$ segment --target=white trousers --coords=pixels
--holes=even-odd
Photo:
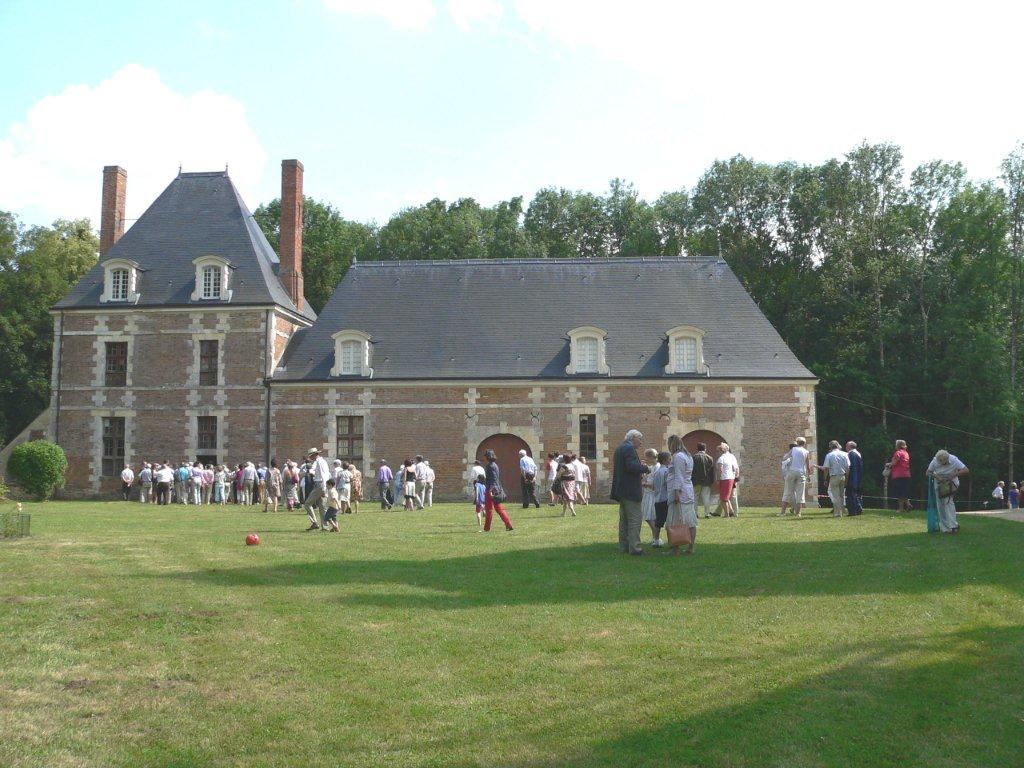
[[[694,486],[695,496],[695,507],[703,507],[704,517],[710,519],[712,508],[712,486]]]
[[[798,505],[803,505],[805,501],[804,492],[807,478],[805,471],[788,471],[785,480],[785,489],[783,500],[789,502],[794,508]]]
[[[845,496],[846,476],[829,476],[828,493],[833,505],[833,516],[840,517],[845,513]]]
[[[937,498],[937,503],[940,531],[946,533],[950,532],[958,527],[956,513],[954,496],[943,498]]]

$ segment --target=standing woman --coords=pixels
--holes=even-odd
[[[357,513],[359,508],[359,503],[362,499],[363,492],[362,489],[362,473],[353,463],[349,463],[348,470],[351,476],[350,508],[353,513]]]
[[[690,543],[685,551],[687,555],[693,553],[697,530],[696,498],[692,481],[692,475],[694,464],[693,456],[689,453],[679,435],[672,435],[669,439],[668,447],[672,454],[671,465],[667,479],[668,499],[668,512],[665,524],[666,528],[682,525],[690,528]],[[671,548],[672,554],[679,555],[679,545]],[[724,510],[722,516],[728,516]]]
[[[898,500],[897,512],[909,512],[912,508],[910,501],[910,457],[905,440],[897,439],[895,445],[895,451],[890,461],[885,466],[890,472],[890,494]]]
[[[403,484],[404,508],[408,511],[414,511],[414,503],[417,499],[416,488],[416,473],[412,459],[406,459],[403,464],[401,475]]]
[[[217,505],[223,505],[226,487],[225,478],[225,469],[224,465],[218,465],[214,475],[213,498],[213,503]]]
[[[660,466],[657,460],[658,452],[652,448],[644,450],[644,464],[651,468],[650,473],[643,476],[641,482],[642,492],[641,509],[643,520],[649,525],[652,535],[651,546],[659,546],[658,539],[658,527],[656,521],[655,498],[652,486],[652,479],[654,474]]]
[[[271,504],[273,505],[273,512],[277,513],[282,487],[282,474],[275,459],[272,459],[266,477],[266,491],[264,501],[264,511],[266,512]]]
[[[576,476],[571,463],[567,457],[563,457],[560,461],[556,477],[560,484],[561,491],[560,495],[563,507],[562,517],[566,516],[567,511],[573,516],[576,516],[574,505],[576,497]]]
[[[502,505],[505,495],[500,480],[500,469],[496,459],[496,455],[493,450],[486,450],[485,455],[486,464],[485,471],[486,494],[485,503],[485,509],[486,513],[484,531],[489,531],[492,520],[492,514],[496,511],[506,527],[506,531],[512,531],[513,527],[509,518]]]

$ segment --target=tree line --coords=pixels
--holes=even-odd
[[[1024,143],[1007,156],[998,180],[970,180],[961,164],[935,161],[907,170],[899,146],[863,143],[843,156],[818,165],[761,163],[741,156],[713,163],[693,187],[665,193],[652,202],[642,199],[630,183],[616,178],[603,195],[554,187],[542,188],[527,205],[520,196],[485,207],[469,197],[450,202],[437,199],[400,211],[383,225],[348,220],[329,203],[306,198],[304,214],[304,274],[307,299],[318,312],[354,260],[718,256],[724,258],[795,353],[819,378],[818,441],[855,439],[865,455],[868,494],[880,493],[882,465],[898,436],[910,442],[918,480],[935,448],[947,447],[972,466],[970,495],[983,499],[996,478],[1015,479],[1021,455],[1021,354],[1024,290]],[[52,227],[21,231],[10,214],[0,220],[0,353],[15,348],[14,366],[0,374],[1,427],[10,437],[47,402],[50,321],[45,311],[95,259],[95,241],[87,222],[58,222]],[[55,257],[62,262],[29,299],[18,286],[21,271],[31,272]],[[278,240],[279,200],[260,206],[253,215],[276,248]],[[9,405],[8,392],[18,391],[18,405]],[[23,339],[20,329],[25,322],[33,330]],[[18,310],[6,297],[17,294]]]

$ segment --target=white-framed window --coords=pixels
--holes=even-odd
[[[335,361],[331,371],[331,376],[356,376],[369,378],[373,376],[373,370],[371,366],[372,345],[370,336],[364,332],[352,329],[344,329],[331,335],[335,342]]]
[[[120,268],[111,270],[111,301],[127,301],[128,293],[129,271],[123,268]]]
[[[230,275],[231,265],[227,260],[219,256],[211,255],[204,255],[192,261],[195,267],[195,288],[189,298],[193,301],[229,301],[231,297],[230,284]]]
[[[137,286],[139,270],[136,263],[127,259],[115,258],[103,262],[104,276],[104,288],[100,298],[101,303],[114,302],[124,302],[133,303],[138,300]]]
[[[704,331],[694,326],[684,325],[672,328],[667,332],[668,342],[669,362],[665,369],[666,374],[705,374],[702,343]]]
[[[202,299],[217,299],[221,298],[222,275],[219,267],[212,265],[203,266],[202,273]]]
[[[606,358],[606,334],[604,330],[589,325],[571,330],[568,335],[570,343],[570,361],[565,372],[571,375],[578,374],[591,374],[606,375],[610,373]]]

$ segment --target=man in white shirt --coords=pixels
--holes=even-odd
[[[326,483],[331,477],[331,470],[326,460],[321,456],[318,448],[311,448],[307,454],[311,463],[308,473],[312,475],[313,481],[312,489],[307,496],[303,505],[306,510],[310,522],[309,531],[320,529],[322,523],[324,511],[324,500],[327,488]],[[319,512],[319,519],[316,513]]]
[[[423,460],[424,469],[423,501],[425,507],[432,507],[432,496],[436,475],[428,460]]]
[[[821,468],[828,476],[828,493],[833,505],[833,517],[842,517],[845,511],[845,486],[850,467],[849,456],[842,450],[838,441],[832,440],[829,444],[829,451]]]
[[[519,450],[519,467],[521,475],[520,479],[522,502],[523,509],[527,509],[532,502],[538,509],[540,505],[536,495],[536,484],[537,466],[535,462],[525,449]]]
[[[123,500],[128,501],[129,500],[135,476],[134,472],[128,464],[126,464],[120,475],[122,482],[122,489],[121,489]]]
[[[582,504],[589,507],[591,476],[591,471],[585,457],[580,456],[578,460],[577,485],[577,490]]]
[[[992,497],[994,501],[994,508],[999,509],[1005,508],[1004,495],[1005,482],[1000,480],[992,491]]]
[[[783,500],[784,504],[780,516],[785,514],[785,504],[787,501],[796,517],[801,517],[801,512],[806,500],[805,495],[808,473],[812,471],[812,464],[809,452],[806,447],[806,437],[797,437],[788,453],[784,465],[785,488]]]
[[[426,476],[426,467],[422,455],[417,455],[414,460],[413,468],[415,473],[415,497],[414,502],[418,509],[423,509],[425,505],[424,503]]]
[[[171,489],[172,485],[175,480],[175,471],[167,462],[158,468],[155,474],[156,486],[156,500],[157,504],[166,505],[170,503],[171,497]]]

